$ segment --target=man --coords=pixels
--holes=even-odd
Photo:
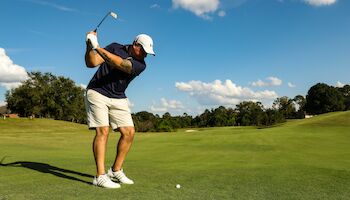
[[[153,48],[153,41],[151,37],[145,34],[141,34],[137,36],[131,45],[122,45],[117,43],[113,43],[104,48],[99,47],[96,32],[89,32],[86,37],[86,42],[87,46],[85,56],[86,66],[90,68],[98,67],[98,69],[88,85],[85,100],[88,125],[90,129],[95,129],[96,134],[93,141],[93,152],[95,160],[97,172],[93,180],[93,185],[108,188],[121,188],[119,183],[128,184],[134,184],[134,182],[125,175],[122,169],[123,163],[133,141],[135,131],[133,122],[128,104],[128,100],[125,94],[125,91],[130,82],[146,68],[146,64],[144,60],[147,54],[155,55]],[[110,125],[114,131],[119,131],[121,134],[117,147],[116,157],[112,167],[108,169],[108,173],[106,175],[105,166],[105,155]],[[114,182],[110,179],[116,180],[118,183]]]

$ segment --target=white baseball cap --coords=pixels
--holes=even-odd
[[[144,50],[147,54],[155,55],[155,53],[153,49],[153,41],[151,37],[149,35],[145,34],[140,34],[138,35],[137,35],[134,41],[135,42],[142,45],[142,46]]]

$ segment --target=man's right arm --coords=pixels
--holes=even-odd
[[[93,47],[89,39],[88,41],[87,39],[86,44],[85,61],[87,67],[92,68],[98,66],[104,62],[105,62],[103,58],[96,52],[93,49]]]

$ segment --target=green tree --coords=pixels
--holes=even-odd
[[[346,85],[340,88],[339,87],[339,91],[342,93],[344,100],[344,109],[346,110],[350,110],[350,85]]]
[[[158,132],[172,132],[173,130],[169,121],[162,119],[160,119],[157,123],[155,127],[155,131]]]
[[[188,113],[183,113],[183,115],[181,117],[181,121],[182,125],[181,123],[181,128],[191,127],[192,125],[193,117],[187,114]]]
[[[296,95],[293,99],[293,100],[298,107],[296,113],[296,118],[301,119],[305,118],[305,108],[306,100],[304,96],[300,95]]]
[[[84,105],[83,96],[84,91],[81,87],[76,87],[74,82],[71,80],[63,77],[59,77],[53,82],[51,87],[55,89],[51,95],[50,101],[54,100],[55,103],[51,105],[56,119],[61,119],[69,121],[79,121],[83,120],[79,116],[84,116],[85,110],[81,105]]]
[[[169,132],[174,131],[174,126],[172,121],[172,117],[170,113],[168,112],[167,112],[163,114],[162,118],[159,118],[156,123],[155,126],[155,131],[160,132]]]
[[[209,125],[209,121],[211,114],[211,113],[207,108],[202,114],[198,116],[197,121],[197,125],[200,127],[208,127]]]
[[[229,126],[233,126],[236,125],[236,121],[237,113],[234,109],[230,108],[228,108],[227,111],[227,124],[225,125]]]
[[[11,90],[6,93],[6,100],[8,104],[8,107],[12,112],[17,113],[24,117],[30,116],[45,117],[77,122],[82,123],[86,123],[86,116],[83,97],[84,89],[75,85],[73,81],[67,78],[61,77],[57,77],[49,73],[42,74],[41,72],[32,72],[28,74],[30,78],[22,83],[20,87]]]
[[[338,111],[344,110],[344,98],[342,93],[337,89],[324,83],[318,83],[310,88],[306,97],[306,102],[305,109],[307,113],[312,114],[320,114],[329,112]]]
[[[155,116],[151,113],[144,111],[143,111],[135,114],[133,114],[133,118],[136,130],[139,132],[146,132],[151,131],[155,129],[155,124],[159,116]]]
[[[278,98],[274,101],[273,106],[276,109],[287,119],[290,119],[295,118],[296,113],[296,109],[293,100],[287,97],[288,96],[284,96],[279,98]]]
[[[212,127],[218,127],[225,126],[229,123],[227,123],[228,119],[227,111],[225,107],[224,106],[220,106],[212,111],[212,117],[210,118],[210,122],[209,122]]]
[[[264,115],[263,106],[260,102],[245,101],[235,106],[237,111],[238,112],[236,121],[238,125],[245,126],[254,125],[258,126],[263,124]]]
[[[5,95],[8,110],[12,113],[17,113],[21,116],[39,115],[41,109],[39,105],[40,98],[37,92],[32,88],[28,85],[22,85],[21,87],[7,91]]]
[[[265,110],[265,114],[263,118],[263,123],[262,123],[264,126],[268,126],[273,125],[279,123],[285,122],[285,119],[282,113],[275,109],[272,109],[270,108]]]

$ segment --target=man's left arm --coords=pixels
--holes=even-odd
[[[132,72],[132,64],[130,60],[121,58],[120,56],[113,54],[103,48],[99,47],[95,49],[98,54],[103,58],[108,65],[112,67],[120,70],[128,74],[131,74]]]

